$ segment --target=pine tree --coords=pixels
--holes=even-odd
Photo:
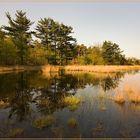
[[[20,61],[21,65],[27,64],[26,63],[26,59],[28,58],[26,58],[28,46],[31,41],[31,34],[34,32],[29,31],[30,27],[33,23],[33,22],[29,21],[31,20],[26,17],[26,12],[20,11],[16,11],[16,15],[15,13],[16,19],[12,19],[9,13],[6,13],[6,15],[9,21],[9,26],[3,26],[3,27],[6,32],[6,34],[12,37],[14,43],[18,50],[20,58]]]
[[[61,24],[57,22],[50,18],[44,18],[39,21],[37,26],[36,28],[37,34],[36,32],[36,37],[38,37],[44,45],[45,46],[48,48],[52,48],[51,49],[54,53],[54,60],[52,60],[52,63],[55,64],[63,64],[63,63],[67,64],[67,60],[70,59],[72,59],[74,49],[76,41],[77,40],[70,35],[70,34],[74,33],[71,31],[73,30],[72,27]],[[59,61],[60,59],[60,63]]]

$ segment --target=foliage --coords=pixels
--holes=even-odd
[[[104,41],[102,45],[86,46],[83,44],[77,44],[76,39],[72,36],[73,32],[73,28],[72,27],[56,21],[51,18],[41,18],[38,22],[34,32],[30,28],[33,23],[31,20],[26,17],[26,12],[20,11],[16,11],[15,15],[15,19],[12,19],[9,13],[6,13],[6,16],[8,19],[9,26],[4,26],[0,27],[0,65],[14,65],[18,64],[23,65],[43,65],[47,64],[56,65],[65,65],[69,64],[88,65],[140,65],[140,60],[135,58],[126,58],[119,46],[119,45],[113,42],[109,41]]]
[[[15,15],[16,17],[16,19],[12,19],[9,13],[6,13],[7,19],[8,17],[9,26],[3,26],[4,29],[7,35],[10,35],[8,36],[12,37],[13,41],[16,46],[18,50],[19,55],[21,60],[20,60],[21,62],[19,63],[24,64],[26,63],[26,57],[28,46],[29,42],[30,44],[31,38],[31,32],[29,31],[30,27],[30,26],[34,23],[30,21],[26,16],[26,12],[21,11],[17,11]]]
[[[122,53],[121,49],[120,49],[118,44],[110,42],[111,41],[106,41],[103,43],[102,50],[103,57],[104,59],[106,64],[110,65],[114,64],[112,65],[122,65],[120,64],[124,62],[121,62],[121,61],[124,56],[123,57]]]
[[[71,35],[73,32],[72,33],[73,28],[70,26],[64,25],[62,22],[61,24],[57,22],[50,18],[45,18],[38,21],[38,24],[36,28],[36,37],[38,37],[41,41],[41,42],[48,50],[50,47],[53,52],[54,50],[54,53],[51,58],[53,64],[67,64],[68,59],[71,59],[73,55],[72,51],[73,51],[75,45],[74,45],[76,41]]]
[[[46,49],[42,47],[36,47],[38,46],[31,48],[28,49],[28,64],[31,65],[43,65],[48,63],[47,58],[46,60],[46,56],[47,52]]]

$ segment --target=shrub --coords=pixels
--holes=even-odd
[[[56,121],[54,117],[50,115],[46,116],[43,116],[39,118],[37,118],[37,119],[33,121],[33,125],[35,128],[39,128],[39,129],[50,126],[54,123],[56,122],[54,121]]]

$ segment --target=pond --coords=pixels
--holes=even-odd
[[[80,138],[88,138],[105,137],[109,138],[132,137],[140,137],[140,84],[140,71],[132,71],[124,73],[121,72],[109,74],[89,73],[82,73],[78,72],[66,73],[62,71],[58,73],[46,73],[44,74],[40,71],[29,71],[25,72],[5,74],[0,74],[0,137],[11,137],[52,138]]]

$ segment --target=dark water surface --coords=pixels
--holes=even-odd
[[[0,137],[63,137],[67,138],[76,137],[85,137],[89,138],[96,137],[109,137],[113,138],[124,137],[140,137],[140,104],[136,104],[131,102],[127,99],[127,94],[125,93],[125,89],[132,88],[140,94],[140,74],[138,71],[126,73],[101,74],[93,73],[90,74],[74,73],[65,74],[62,72],[58,74],[54,73],[43,74],[38,71],[30,71],[32,72],[27,72],[4,74],[0,74]],[[48,126],[38,128],[34,126],[34,121],[39,118],[43,116],[47,116],[49,115],[56,120]],[[82,101],[72,108],[69,106],[65,106],[60,102],[65,98],[70,96],[71,97],[73,96],[78,98]],[[121,104],[117,103],[113,100],[116,95],[121,93],[126,98],[125,103]],[[40,104],[45,100],[49,101],[45,104]]]

